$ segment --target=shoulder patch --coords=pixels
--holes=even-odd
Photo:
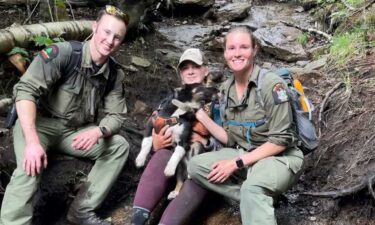
[[[272,95],[274,99],[275,104],[280,104],[286,102],[288,102],[289,99],[288,98],[287,92],[283,84],[282,83],[279,83],[275,84],[272,90]]]
[[[43,60],[47,63],[51,61],[52,59],[56,58],[59,52],[59,50],[57,46],[55,45],[51,45],[47,47],[41,51],[40,50],[40,55]]]

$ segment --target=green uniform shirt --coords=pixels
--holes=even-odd
[[[67,42],[62,43],[58,43],[42,51],[33,61],[26,72],[15,86],[14,91],[15,100],[29,100],[38,104],[40,108],[39,113],[59,118],[65,121],[67,126],[75,127],[94,122],[98,109],[102,107],[105,117],[100,120],[100,126],[106,126],[111,129],[112,133],[117,133],[119,130],[123,121],[123,114],[127,112],[122,82],[124,78],[124,74],[121,69],[111,68],[112,69],[117,69],[117,77],[113,88],[103,99],[104,88],[108,79],[110,68],[108,60],[102,66],[99,71],[95,72],[92,61],[89,49],[90,42],[83,42],[81,68],[80,72],[70,77],[63,83],[59,83],[60,78],[63,76],[62,71],[68,65],[72,51],[71,45]],[[92,82],[97,83],[99,88],[95,87]],[[86,78],[90,78],[91,82]]]
[[[223,121],[253,122],[260,121],[266,122],[262,125],[251,128],[248,134],[248,128],[243,126],[223,125],[228,135],[228,147],[239,145],[238,146],[246,150],[252,150],[266,142],[270,142],[279,145],[290,147],[294,147],[298,138],[292,128],[293,121],[291,108],[288,102],[287,96],[283,98],[279,99],[275,87],[287,87],[283,79],[274,73],[270,72],[263,77],[261,91],[261,96],[265,105],[264,109],[258,102],[258,98],[256,92],[256,86],[260,68],[255,65],[249,80],[247,89],[244,93],[249,97],[244,96],[240,103],[237,97],[233,77],[229,78],[221,87],[222,99],[221,104]]]

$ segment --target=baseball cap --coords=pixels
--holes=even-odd
[[[181,56],[179,60],[178,67],[179,68],[182,63],[186,61],[191,61],[195,63],[200,66],[203,65],[204,61],[204,57],[202,53],[199,49],[195,48],[190,48],[186,50],[185,50],[183,54]]]

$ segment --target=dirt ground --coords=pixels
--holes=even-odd
[[[305,170],[296,186],[277,201],[276,212],[279,224],[288,225],[375,225],[375,200],[366,187],[358,192],[354,191],[346,196],[337,198],[321,198],[302,195],[303,192],[349,190],[375,172],[375,156],[373,148],[375,141],[374,126],[375,84],[375,50],[371,49],[367,53],[360,56],[349,65],[338,67],[330,63],[321,71],[322,77],[318,79],[311,77],[304,81],[308,94],[316,107],[315,116],[316,125],[320,134],[320,145],[317,151],[306,157]],[[114,224],[130,224],[131,203],[141,170],[135,169],[134,158],[139,150],[144,121],[161,98],[167,95],[170,89],[179,83],[173,66],[177,62],[164,59],[162,55],[155,54],[155,49],[164,48],[179,53],[180,49],[175,49],[157,33],[149,32],[134,40],[129,40],[121,49],[115,58],[124,65],[129,65],[130,57],[134,55],[146,58],[151,62],[151,66],[144,68],[137,67],[137,72],[126,70],[126,93],[129,112],[121,132],[131,144],[131,153],[124,171],[119,178],[101,211],[102,215],[111,217]],[[42,182],[38,192],[40,199],[36,206],[35,225],[67,224],[63,218],[67,208],[81,182],[90,170],[92,162],[68,158],[57,155],[42,178],[49,182]],[[211,196],[202,206],[200,211],[190,224],[219,225],[236,225],[240,223],[237,203],[218,200],[218,196]],[[12,155],[12,141],[9,132],[0,136],[0,150],[1,184],[3,188],[9,181],[10,171],[15,166]],[[0,28],[8,27],[15,21],[22,21],[24,17],[22,8],[0,9],[1,15],[9,15],[0,21]],[[4,67],[4,76],[0,78],[2,88],[15,82],[16,73],[12,67]],[[96,9],[76,9],[75,17],[89,19],[94,17]],[[319,115],[325,95],[338,83],[346,80],[327,100],[321,117],[322,121],[318,122]],[[220,61],[221,53],[212,51],[209,55],[213,61]],[[343,72],[350,74],[350,79],[342,79]],[[158,208],[162,208],[165,203],[164,199]],[[151,225],[157,220],[157,216],[152,220]],[[5,88],[6,95],[11,93]],[[0,122],[4,120],[3,113]]]

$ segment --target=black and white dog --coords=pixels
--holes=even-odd
[[[159,107],[157,115],[153,115],[146,125],[145,133],[140,152],[136,159],[136,166],[141,168],[145,164],[147,157],[151,150],[152,146],[152,129],[154,129],[157,134],[166,124],[170,126],[166,132],[172,132],[172,142],[174,147],[174,151],[164,171],[165,176],[173,176],[177,172],[177,182],[176,189],[169,194],[168,199],[172,199],[176,197],[184,181],[187,177],[186,166],[188,161],[191,157],[204,151],[204,149],[201,143],[190,143],[190,140],[193,130],[203,136],[208,136],[208,131],[195,119],[195,111],[206,104],[214,100],[218,91],[213,87],[206,87],[201,84],[189,84],[175,90],[174,95],[164,100]]]

